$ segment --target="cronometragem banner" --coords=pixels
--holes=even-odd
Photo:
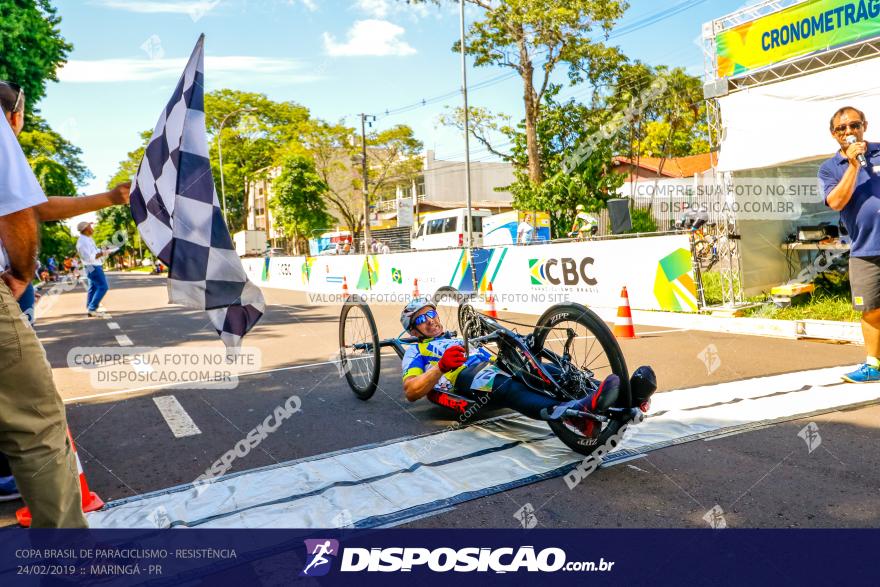
[[[811,0],[722,32],[716,36],[716,46],[718,78],[735,76],[796,57],[874,37],[880,35],[880,0]]]

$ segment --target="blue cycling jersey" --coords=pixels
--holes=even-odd
[[[404,382],[411,377],[421,375],[439,362],[443,354],[449,347],[457,345],[463,346],[463,340],[459,338],[435,338],[422,341],[407,348],[402,361],[402,374]],[[444,374],[435,386],[437,391],[450,391],[454,388],[456,380],[462,371],[469,367],[494,360],[492,356],[486,349],[481,347],[477,348],[471,347],[471,351],[465,363],[460,367]],[[471,389],[487,391],[491,391],[494,376],[501,371],[491,363],[478,372],[470,385]]]

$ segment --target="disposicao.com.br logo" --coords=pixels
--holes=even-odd
[[[522,546],[517,548],[504,547],[498,548],[467,547],[459,549],[445,547],[433,549],[414,547],[359,548],[343,548],[340,564],[340,572],[409,572],[418,567],[435,572],[482,572],[509,573],[521,571],[532,572],[578,571],[585,572],[609,572],[616,563],[602,559],[598,561],[567,561],[565,551],[560,548],[546,548],[536,552],[533,546]],[[306,540],[308,559],[302,576],[318,576],[320,564],[320,575],[326,574],[331,566],[324,555],[337,555],[339,544],[331,540]],[[318,562],[322,556],[325,560]]]

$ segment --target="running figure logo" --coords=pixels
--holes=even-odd
[[[307,557],[306,565],[300,575],[312,577],[325,575],[329,572],[331,559],[327,557],[334,557],[338,555],[339,545],[338,540],[328,539],[308,539],[303,542],[305,542]]]

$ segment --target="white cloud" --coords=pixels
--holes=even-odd
[[[355,0],[352,8],[359,11],[372,18],[381,19],[386,19],[389,15],[398,16],[407,16],[414,21],[427,17],[433,14],[438,17],[441,15],[441,11],[434,6],[426,2],[422,3],[409,3],[402,0]]]
[[[404,56],[417,53],[414,48],[400,38],[405,32],[404,28],[384,20],[369,19],[356,21],[347,34],[347,41],[343,43],[338,43],[333,35],[325,32],[323,36],[326,53],[332,56]]]
[[[355,7],[370,16],[379,19],[383,19],[388,15],[389,9],[389,4],[388,0],[356,0]]]
[[[125,59],[69,60],[58,73],[59,81],[67,83],[100,83],[143,82],[164,79],[176,79],[182,74],[188,58],[171,58],[167,59]],[[285,82],[302,83],[318,80],[321,76],[310,72],[304,62],[291,59],[277,59],[246,56],[206,56],[205,61],[206,75],[212,80],[235,78],[245,75],[249,81],[256,77],[282,77]]]
[[[195,0],[163,1],[137,0],[94,0],[99,4],[109,8],[124,10],[132,12],[150,14],[185,14],[195,18],[200,17],[214,9],[222,0]]]

